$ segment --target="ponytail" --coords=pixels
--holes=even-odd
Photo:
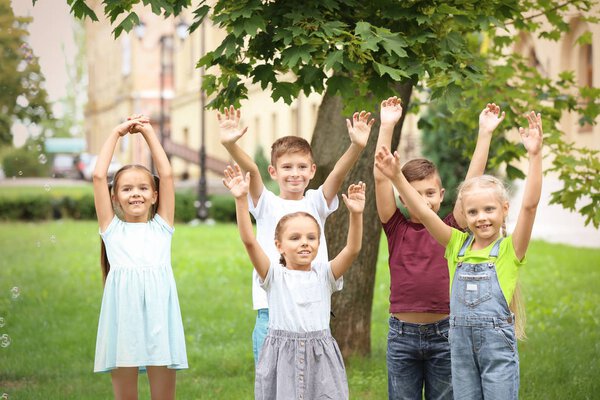
[[[519,282],[517,282],[511,303],[509,308],[515,316],[515,335],[518,340],[526,340],[527,338],[525,327],[526,325],[526,316],[524,300],[521,291],[521,286]]]

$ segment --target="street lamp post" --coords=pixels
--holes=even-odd
[[[208,199],[206,173],[206,160],[205,137],[205,94],[202,88],[204,77],[204,67],[201,67],[200,72],[199,100],[200,106],[200,147],[199,152],[200,174],[198,189],[198,199],[197,216],[199,220],[206,221],[208,217],[208,210],[209,206]],[[200,26],[200,58],[205,54],[205,33],[204,22],[202,22]]]

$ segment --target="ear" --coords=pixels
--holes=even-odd
[[[156,202],[158,197],[158,193],[159,192],[155,191],[154,190],[151,203],[154,205]]]
[[[440,204],[443,201],[445,193],[445,188],[441,188],[440,191]]]
[[[313,163],[311,165],[311,172],[310,179],[313,179],[315,175],[317,166],[315,165],[317,164]]]
[[[502,209],[503,207],[503,214],[505,218],[508,216],[509,208],[509,202],[507,201],[506,200],[503,204]]]
[[[276,239],[275,241],[275,245],[279,254],[282,255],[283,253],[283,251],[281,247],[281,243],[280,241]]]
[[[269,165],[268,168],[268,172],[271,178],[275,180],[276,180],[277,176],[277,171],[275,167],[271,165]]]

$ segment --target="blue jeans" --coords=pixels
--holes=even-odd
[[[267,335],[269,318],[269,312],[268,308],[264,308],[258,310],[254,329],[252,334],[253,348],[253,353],[254,355],[255,367],[258,362],[260,351],[261,350],[265,339]]]
[[[451,380],[451,359],[448,338],[449,323],[447,319],[431,324],[416,324],[405,322],[390,316],[389,323],[389,328],[387,354],[388,380],[388,392],[389,400],[422,400],[424,391],[425,399],[442,399],[452,400],[453,396]]]

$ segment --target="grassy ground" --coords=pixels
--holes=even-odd
[[[56,221],[39,224],[0,223],[0,318],[0,346],[3,333],[10,336],[11,344],[0,348],[0,395],[7,393],[10,399],[111,399],[110,375],[92,373],[96,331],[102,288],[98,259],[99,239],[95,222]],[[254,319],[250,306],[250,265],[233,225],[192,227],[178,224],[173,243],[173,262],[184,321],[190,369],[178,373],[178,399],[251,399],[253,395],[253,363],[250,337]],[[593,399],[600,391],[597,373],[600,368],[600,295],[596,287],[600,281],[600,251],[534,242],[528,256],[529,262],[522,275],[528,310],[528,341],[521,343],[521,399]],[[383,244],[377,275],[372,324],[372,356],[367,359],[351,359],[347,365],[352,399],[383,399],[387,398],[385,358],[389,277]],[[149,398],[146,376],[140,378],[140,399]]]

